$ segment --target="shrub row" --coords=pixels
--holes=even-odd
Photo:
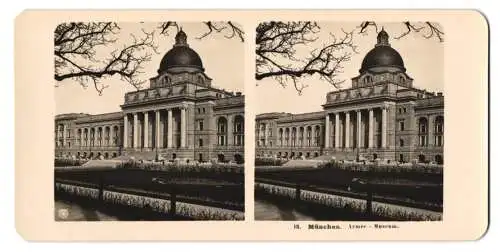
[[[421,164],[420,163],[414,164],[399,164],[367,163],[345,163],[339,162],[331,161],[318,166],[324,168],[332,168],[345,170],[352,171],[368,171],[378,173],[378,172],[397,173],[426,173],[443,174],[443,165]]]
[[[240,164],[214,163],[193,163],[171,162],[160,163],[156,162],[151,162],[129,161],[122,164],[120,168],[129,169],[137,169],[155,171],[182,172],[202,172],[225,173],[244,173],[244,165]]]
[[[436,221],[441,220],[443,214],[425,210],[377,202],[373,202],[372,207],[372,215],[380,217],[384,217],[397,220],[414,221]],[[317,192],[306,190],[301,190],[300,196],[302,201],[326,206],[334,208],[347,209],[354,212],[361,213],[366,212],[366,200],[352,198]],[[295,199],[295,189],[286,187],[266,184],[256,183],[256,189],[269,194],[278,195],[292,199]]]
[[[54,166],[56,167],[73,166],[80,166],[86,162],[86,160],[78,159],[60,158],[56,158],[54,161]]]
[[[108,203],[136,208],[146,208],[164,214],[169,214],[171,210],[171,204],[170,200],[149,197],[141,195],[136,195],[125,193],[109,191],[103,191],[103,200]],[[244,213],[237,211],[213,207],[181,202],[176,202],[176,210],[175,215],[192,218],[198,220],[244,220]],[[96,200],[98,199],[99,189],[56,183],[56,190],[64,192],[68,194],[83,197],[87,197]]]
[[[255,165],[258,166],[280,166],[288,160],[283,158],[264,157],[256,157],[255,160]]]

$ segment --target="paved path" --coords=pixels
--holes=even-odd
[[[116,217],[110,216],[102,213],[98,211],[92,209],[82,208],[81,206],[67,202],[59,201],[55,201],[55,220],[58,221],[111,221],[118,220]]]
[[[282,207],[274,204],[267,201],[255,200],[255,220],[291,220],[310,221],[315,220],[313,217],[302,214],[291,208],[287,207]]]

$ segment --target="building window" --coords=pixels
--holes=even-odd
[[[204,115],[206,111],[205,108],[202,108],[203,113]]]
[[[239,146],[245,145],[244,144],[244,117],[240,115],[238,115],[234,117],[234,122],[233,129],[232,129],[234,133],[233,138],[234,145]]]
[[[440,147],[443,146],[443,136],[441,135],[437,135],[435,141],[436,141],[436,145]]]
[[[426,137],[425,135],[421,135],[419,138],[419,145],[422,146],[426,146]]]
[[[440,147],[443,146],[443,142],[444,138],[443,139],[444,129],[444,120],[443,116],[437,116],[434,123],[435,125],[435,144]]]
[[[365,84],[369,84],[369,83],[373,82],[373,80],[372,76],[365,76],[364,78],[364,82]]]
[[[405,146],[404,145],[404,140],[402,139],[399,140],[400,146],[401,147]]]
[[[227,119],[223,117],[220,117],[218,120],[218,128],[217,126],[218,132],[217,131],[218,137],[218,145],[219,145],[223,146],[227,144],[226,141],[227,135],[227,128],[228,122],[227,124]]]
[[[198,129],[201,131],[205,130],[204,129],[204,124],[203,120],[199,120],[198,123]]]
[[[199,114],[201,113],[201,109],[199,107],[197,110]]]
[[[400,131],[404,131],[405,129],[404,121],[400,121],[399,123],[400,129]]]
[[[271,141],[270,140],[269,146],[272,147],[273,146],[273,142]]]
[[[203,139],[199,139],[198,142],[199,147],[203,147]]]

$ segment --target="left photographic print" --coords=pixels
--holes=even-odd
[[[54,150],[54,217],[56,221],[142,221],[199,220],[244,220],[244,61],[244,44],[245,34],[241,25],[234,22],[180,22],[171,21],[158,23],[105,23],[101,22],[79,23],[68,22],[59,24],[54,30],[55,93]]]

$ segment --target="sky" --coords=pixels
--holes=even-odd
[[[403,33],[405,27],[400,23],[378,23],[379,32],[382,25],[389,35],[389,44],[399,52],[403,59],[408,75],[414,79],[414,87],[425,89],[432,92],[443,92],[444,80],[443,74],[444,68],[444,45],[435,38],[431,39],[425,39],[419,34],[411,34],[398,40],[392,38]],[[255,107],[256,113],[277,112],[302,113],[321,111],[328,92],[337,90],[329,83],[314,77],[309,77],[302,80],[304,84],[308,85],[299,96],[293,85],[284,88],[272,79],[258,81],[255,91],[260,101],[267,101],[258,103]],[[355,34],[354,40],[357,46],[358,54],[354,54],[349,62],[344,63],[343,71],[337,78],[344,81],[342,88],[351,88],[351,78],[358,75],[364,56],[376,45],[376,35],[375,28],[371,28],[367,35]],[[319,47],[331,40],[330,33],[341,35],[341,28],[349,32],[362,22],[344,23],[334,22],[323,23],[319,22],[321,29],[318,35],[319,39],[310,45],[313,47]],[[275,97],[280,97],[278,101]]]
[[[256,99],[254,106],[248,106],[255,109],[255,113],[278,112],[301,113],[320,111],[325,101],[327,92],[337,90],[328,83],[320,80],[316,77],[308,77],[300,80],[309,86],[303,90],[300,96],[292,85],[284,88],[272,79],[261,80],[255,83],[254,75],[244,76],[245,61],[244,44],[238,38],[228,39],[222,34],[214,34],[200,40],[196,38],[208,31],[203,23],[179,23],[188,36],[188,44],[200,55],[207,75],[213,79],[213,85],[231,91],[254,92]],[[383,26],[390,36],[390,43],[402,56],[407,72],[414,80],[415,87],[437,92],[443,92],[443,84],[444,44],[435,39],[425,39],[419,34],[411,34],[399,40],[392,39],[403,32],[404,26],[400,23],[378,23],[379,29]],[[132,86],[116,77],[112,77],[102,81],[109,86],[100,97],[91,84],[85,89],[77,82],[69,79],[61,82],[56,82],[55,94],[56,102],[56,113],[85,113],[96,114],[120,111],[125,93],[134,90]],[[351,56],[351,60],[343,65],[343,71],[338,76],[338,80],[346,80],[341,88],[349,88],[351,84],[351,78],[357,76],[362,61],[367,52],[373,48],[376,42],[376,31],[371,27],[366,35],[356,34],[354,38],[358,53]],[[144,73],[141,77],[145,80],[155,76],[160,62],[165,53],[172,48],[176,32],[174,27],[167,36],[156,36],[155,40],[157,45],[159,54],[153,54],[152,60],[144,65]],[[131,40],[131,34],[141,34],[141,29],[152,30],[157,27],[158,23],[120,23],[120,32],[117,43],[113,47],[101,48],[98,52],[104,56]],[[319,22],[321,29],[318,34],[318,40],[310,44],[311,48],[319,48],[331,40],[330,34],[341,35],[341,29],[348,30],[354,29],[359,23]],[[298,55],[306,56],[308,49],[298,50]],[[245,43],[252,43],[247,38]],[[246,57],[249,61],[254,57]],[[246,62],[249,65],[255,62]]]
[[[188,45],[200,55],[207,75],[212,78],[212,85],[219,88],[223,88],[229,91],[239,91],[244,92],[244,44],[238,38],[229,39],[225,38],[226,33],[213,34],[201,39],[196,39],[207,31],[207,27],[201,23],[178,23],[188,36]],[[131,85],[117,77],[104,79],[102,83],[109,86],[100,97],[91,82],[87,88],[83,88],[78,82],[68,79],[55,84],[56,113],[86,113],[95,114],[121,111],[120,105],[124,102],[124,93],[136,90]],[[158,54],[153,54],[152,61],[145,63],[141,78],[148,80],[156,75],[161,60],[166,52],[172,48],[176,32],[175,28],[171,28],[168,36],[155,34],[155,41],[158,46]],[[103,56],[131,41],[131,33],[139,37],[142,33],[141,29],[151,31],[157,27],[158,23],[119,23],[120,32],[117,36],[117,43],[113,46],[100,48],[98,53]],[[144,85],[149,87],[149,81]]]

